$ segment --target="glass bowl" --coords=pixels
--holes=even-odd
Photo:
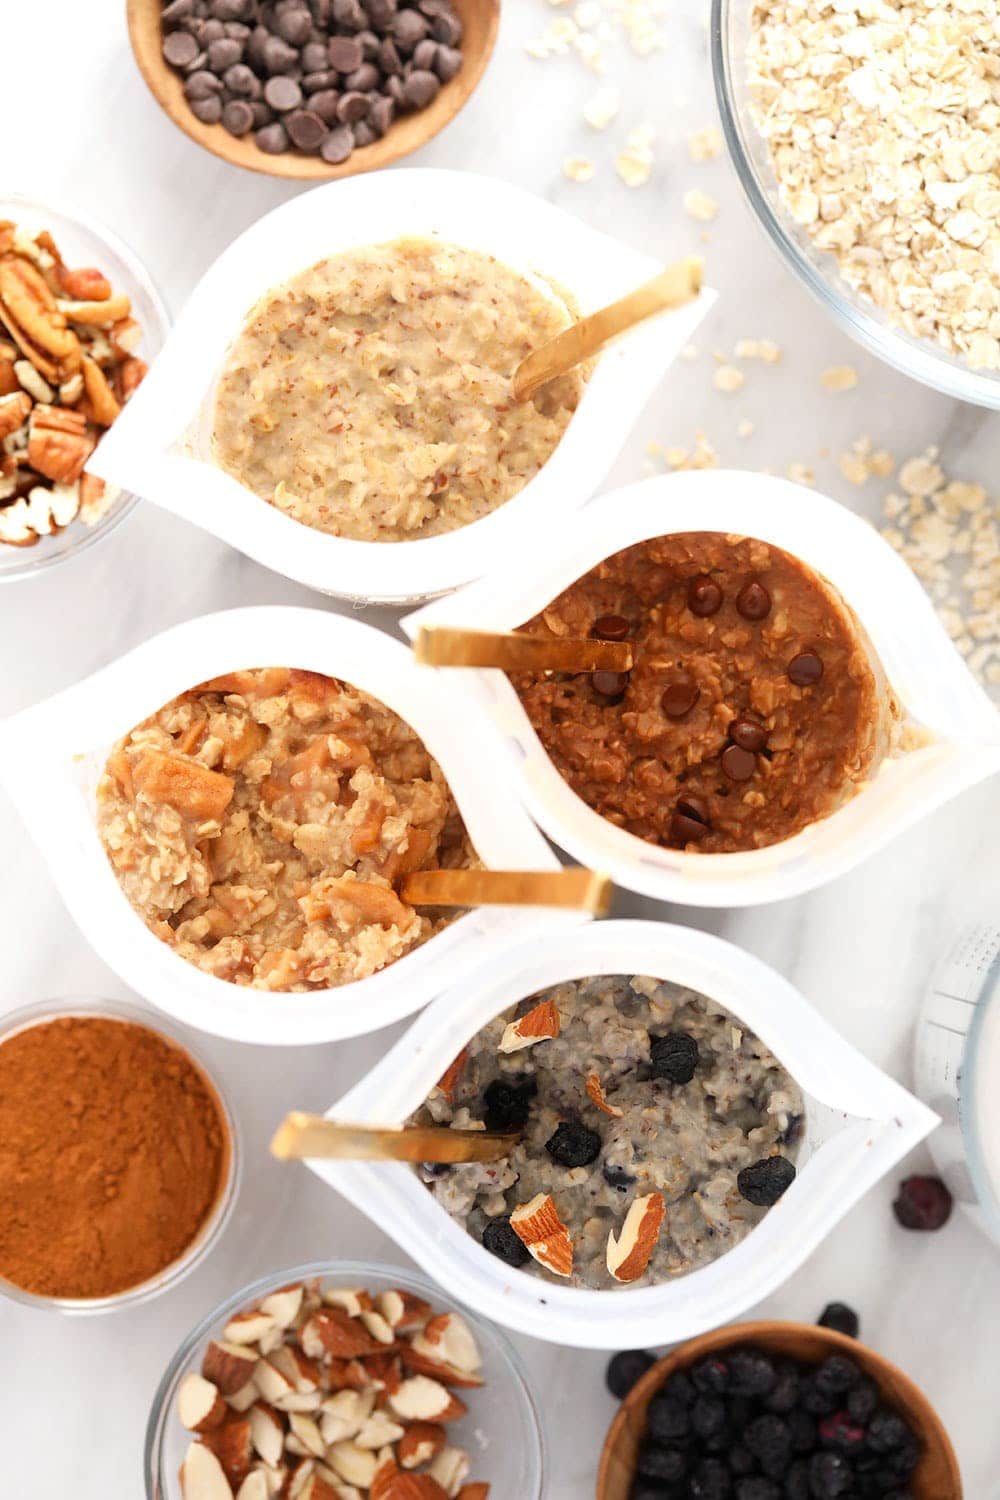
[[[418,1274],[386,1264],[334,1261],[315,1262],[284,1269],[252,1282],[221,1303],[192,1330],[172,1359],[155,1394],[145,1435],[144,1468],[146,1500],[182,1500],[178,1472],[192,1435],[182,1427],[175,1410],[178,1387],[186,1373],[199,1370],[204,1344],[238,1311],[279,1288],[310,1278],[320,1278],[324,1283],[365,1288],[373,1293],[399,1288],[429,1301],[435,1311],[458,1311],[471,1327],[483,1360],[484,1388],[461,1393],[468,1398],[469,1414],[463,1421],[449,1425],[449,1440],[465,1448],[471,1459],[470,1481],[488,1481],[497,1500],[541,1500],[547,1483],[545,1444],[538,1402],[520,1359],[504,1335]]]
[[[789,267],[832,315],[841,328],[874,355],[906,375],[953,398],[995,409],[1000,408],[1000,374],[978,370],[929,341],[915,337],[896,326],[869,300],[851,288],[840,276],[833,255],[817,248],[782,203],[767,144],[758,131],[752,115],[746,65],[754,0],[712,0],[711,50],[715,87],[723,131],[739,180],[754,212]]]
[[[169,329],[169,315],[160,294],[137,257],[119,238],[92,217],[68,210],[60,210],[24,195],[0,195],[0,220],[10,219],[32,231],[48,229],[69,266],[95,266],[107,275],[115,291],[124,291],[132,302],[132,314],[142,327],[143,337],[136,353],[149,364],[162,347]],[[34,545],[23,547],[0,543],[0,584],[29,578],[60,562],[79,555],[112,532],[134,509],[138,497],[122,492],[94,526],[88,526],[78,519],[54,535],[41,537]],[[0,338],[7,333],[0,324]]]
[[[216,1078],[175,1030],[139,1007],[92,997],[78,997],[47,1001],[17,1009],[0,1018],[0,1046],[16,1034],[46,1022],[71,1016],[82,1017],[94,1016],[138,1024],[184,1052],[202,1076],[213,1095],[228,1133],[229,1147],[226,1176],[214,1208],[187,1250],[152,1278],[110,1296],[95,1298],[48,1297],[30,1292],[0,1276],[0,1294],[27,1305],[73,1315],[83,1315],[113,1312],[145,1302],[173,1288],[198,1266],[217,1243],[229,1222],[238,1193],[242,1170],[242,1151],[236,1120],[229,1101]]]

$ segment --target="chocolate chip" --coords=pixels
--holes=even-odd
[[[387,29],[391,24],[397,8],[397,0],[365,0],[365,7],[370,24],[381,30]]]
[[[366,92],[375,89],[380,81],[381,76],[377,67],[370,63],[364,62],[352,73],[345,79],[346,90]]]
[[[591,674],[591,681],[594,692],[610,704],[620,701],[628,685],[630,674],[626,672],[618,672],[603,670],[597,670]]]
[[[373,144],[379,138],[379,134],[366,120],[362,120],[351,127],[353,135],[355,147],[360,148]]]
[[[325,42],[310,41],[303,48],[301,54],[301,64],[305,73],[309,74],[326,70],[328,63],[328,46]]]
[[[721,768],[727,778],[735,782],[741,782],[749,780],[754,774],[757,764],[754,754],[736,744],[732,744],[726,748],[721,757]]]
[[[240,62],[242,58],[244,50],[243,46],[237,41],[226,36],[210,43],[207,53],[207,62],[212,71],[221,75],[231,66]]]
[[[662,694],[660,702],[663,713],[670,719],[683,719],[692,710],[700,695],[700,691],[697,685],[688,678],[679,678],[667,685]]]
[[[679,811],[675,811],[671,819],[669,830],[669,836],[671,844],[683,846],[691,842],[696,842],[706,836],[710,830],[705,823]]]
[[[345,93],[341,96],[338,106],[338,118],[342,124],[349,125],[365,118],[369,109],[369,101],[366,95],[355,91]]]
[[[254,129],[259,129],[268,124],[272,123],[274,119],[274,113],[262,100],[250,101],[250,107],[252,111]]]
[[[628,638],[630,628],[628,620],[623,616],[616,614],[609,614],[598,617],[591,626],[591,635],[599,639],[610,641],[622,641]]]
[[[439,78],[431,71],[413,70],[406,79],[403,92],[405,103],[416,109],[422,109],[431,103],[437,95],[441,86]]]
[[[256,132],[254,139],[256,144],[260,150],[268,154],[279,154],[288,149],[289,142],[284,126],[279,122],[275,122],[264,127]]]
[[[250,97],[257,97],[260,92],[260,81],[249,66],[243,63],[235,63],[224,72],[222,80],[225,85],[233,94]]]
[[[437,51],[437,43],[433,40],[428,38],[418,43],[415,48],[411,59],[413,67],[419,69],[433,69]]]
[[[386,94],[397,106],[401,106],[403,102],[403,80],[399,75],[396,74],[386,77],[384,85]]]
[[[683,815],[691,818],[705,825],[709,825],[709,816],[707,804],[701,798],[692,795],[679,798],[677,804],[677,811]]]
[[[345,125],[338,125],[328,133],[322,144],[320,152],[323,159],[330,164],[337,165],[347,160],[353,150],[354,142],[352,133],[349,127]]]
[[[222,115],[222,100],[218,94],[211,94],[206,96],[189,101],[192,112],[203,124],[218,124]]]
[[[234,21],[223,23],[225,37],[239,42],[244,47],[251,34],[251,27],[241,22]],[[208,38],[202,37],[203,45],[212,40],[219,39],[214,37]]]
[[[287,76],[281,75],[270,78],[264,86],[264,98],[267,104],[278,113],[282,113],[298,109],[302,102],[303,97],[301,88],[295,80]]]
[[[359,0],[332,0],[332,15],[335,22],[349,30],[360,31],[366,28],[367,18]]]
[[[391,97],[383,95],[376,98],[370,108],[367,122],[377,136],[384,135],[394,120],[396,111],[396,105]]]
[[[269,35],[263,46],[263,66],[270,75],[291,73],[297,69],[299,62],[299,55],[297,51],[278,36]]]
[[[822,677],[824,669],[821,659],[814,652],[806,651],[794,657],[787,667],[787,674],[791,682],[798,687],[807,687],[812,686],[819,682]]]
[[[275,30],[281,38],[296,48],[302,48],[308,40],[312,30],[312,19],[309,12],[304,8],[290,8],[282,11],[275,20]]]
[[[364,61],[369,62],[377,62],[379,50],[380,39],[374,31],[367,29],[359,34],[358,39],[361,44]]]
[[[211,13],[214,18],[221,21],[233,21],[244,20],[251,10],[253,0],[212,0]]]
[[[701,618],[713,616],[721,607],[723,600],[723,591],[715,581],[706,575],[699,575],[689,582],[687,593],[688,606],[692,613]]]
[[[325,138],[327,134],[327,124],[319,114],[311,110],[300,109],[290,112],[285,121],[285,127],[294,145],[303,151],[314,152]]]
[[[408,8],[397,13],[392,24],[392,33],[397,46],[402,52],[411,53],[418,43],[428,36],[430,29],[428,21],[416,11]]]
[[[166,28],[176,26],[193,14],[194,8],[194,0],[172,0],[161,12],[161,23]]]
[[[460,70],[462,62],[462,53],[456,48],[439,45],[435,59],[434,70],[443,83],[450,81]]]
[[[396,75],[400,73],[403,65],[402,60],[393,40],[389,37],[385,37],[380,44],[377,62],[385,75]]]
[[[186,80],[184,86],[184,92],[190,103],[221,94],[224,85],[215,75],[207,71],[202,70],[190,75]]]
[[[265,26],[259,25],[253,29],[246,44],[244,54],[246,61],[259,73],[266,71],[266,62],[265,51],[266,45],[270,38],[270,34]]]
[[[337,108],[340,96],[335,90],[323,90],[312,94],[309,100],[309,106],[324,122],[329,127],[337,123]]]
[[[255,122],[253,106],[245,100],[230,100],[224,107],[222,111],[222,124],[228,132],[237,138],[247,134],[254,128]]]
[[[194,61],[199,51],[198,43],[190,33],[183,31],[172,31],[164,38],[162,50],[165,59],[174,68],[186,68]]]
[[[733,720],[729,726],[728,733],[734,744],[745,750],[752,752],[759,752],[764,748],[767,742],[767,731],[764,726],[757,721],[746,716],[742,716]]]
[[[363,63],[363,53],[361,45],[355,36],[336,36],[331,38],[328,44],[328,58],[330,66],[342,74],[351,74]]]
[[[201,46],[207,47],[213,42],[221,39],[227,34],[226,27],[234,23],[224,23],[211,17],[210,19],[197,23],[197,29],[190,27]]]
[[[771,608],[771,597],[766,588],[757,580],[751,580],[744,585],[737,595],[736,604],[737,611],[745,618],[752,621],[759,621],[767,616]]]
[[[336,90],[339,82],[339,75],[333,70],[325,69],[304,76],[301,81],[304,92],[309,95],[325,90]]]
[[[436,14],[431,25],[431,34],[437,42],[450,47],[456,47],[462,39],[463,27],[460,19],[451,9],[447,11],[441,11]]]

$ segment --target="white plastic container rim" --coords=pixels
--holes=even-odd
[[[560,525],[592,495],[615,461],[642,407],[712,304],[715,294],[705,290],[695,302],[640,326],[602,355],[562,440],[542,470],[515,497],[487,517],[446,535],[398,543],[376,543],[337,538],[303,525],[258,497],[210,461],[211,410],[217,379],[230,345],[257,299],[323,258],[356,247],[412,236],[433,236],[491,254],[518,271],[556,282],[573,296],[585,314],[621,296],[663,269],[659,261],[626,247],[524,190],[488,176],[435,169],[404,169],[333,182],[288,201],[241,234],[201,279],[143,384],[87,465],[92,472],[133,491],[217,536],[265,566],[323,592],[366,601],[413,603],[465,583],[503,560],[519,558],[542,522]]]
[[[430,1006],[373,1070],[328,1111],[333,1118],[359,1123],[400,1124],[417,1108],[466,1042],[501,1011],[541,989],[563,981],[599,975],[650,975],[702,992],[726,1008],[763,1040],[793,1076],[805,1095],[806,1119],[795,1182],[742,1243],[701,1269],[656,1286],[608,1291],[576,1288],[505,1266],[442,1209],[409,1165],[313,1161],[312,1169],[395,1240],[425,1271],[480,1314],[535,1337],[570,1346],[616,1349],[682,1341],[741,1316],[793,1274],[851,1207],[937,1124],[937,1116],[849,1045],[791,984],[762,962],[719,938],[683,927],[647,921],[611,921],[510,948]]]
[[[745,853],[703,854],[660,848],[620,829],[588,807],[554,768],[505,674],[493,669],[422,669],[460,680],[468,695],[487,710],[513,767],[525,806],[550,838],[582,863],[607,871],[617,884],[660,900],[713,907],[754,905],[797,895],[847,872],[923,817],[970,786],[1000,771],[1000,717],[949,639],[919,581],[893,549],[865,520],[818,493],[773,476],[717,470],[661,475],[594,499],[569,530],[536,535],[530,554],[499,564],[487,577],[406,617],[401,623],[412,639],[424,624],[509,630],[531,618],[576,579],[614,552],[651,537],[692,531],[729,533],[757,538],[792,553],[830,581],[854,610],[909,717],[928,732],[928,744],[888,757],[869,783],[837,811],[783,842]]]
[[[338,987],[302,993],[270,992],[238,986],[201,971],[152,934],[121,891],[96,831],[96,788],[114,741],[179,694],[208,679],[241,668],[286,665],[340,677],[384,702],[410,724],[442,767],[464,817],[472,842],[487,866],[520,869],[557,869],[559,863],[508,787],[509,774],[491,735],[450,684],[428,681],[403,644],[356,620],[296,607],[257,607],[214,614],[173,627],[55,697],[0,723],[0,777],[36,841],[70,913],[100,956],[127,984],[161,1010],[192,1027],[234,1040],[271,1045],[323,1042],[368,1033],[410,1015],[495,949],[501,950],[516,936],[586,921],[582,913],[487,907],[464,915],[381,972]]]

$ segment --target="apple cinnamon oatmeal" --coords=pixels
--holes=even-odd
[[[123,892],[154,934],[203,971],[236,984],[274,991],[299,991],[343,984],[373,974],[429,937],[450,919],[402,903],[392,885],[405,872],[428,867],[464,867],[478,862],[442,771],[411,728],[385,705],[348,683],[304,670],[268,668],[230,673],[183,693],[118,741],[98,787],[98,831]]]
[[[217,463],[246,487],[293,519],[323,532],[360,541],[395,542],[444,534],[485,516],[513,497],[543,466],[560,440],[580,399],[585,376],[578,370],[550,382],[528,402],[512,400],[512,375],[524,356],[568,326],[576,312],[562,299],[487,254],[428,239],[409,239],[357,249],[327,258],[266,295],[255,306],[230,351],[217,388],[212,448]]]

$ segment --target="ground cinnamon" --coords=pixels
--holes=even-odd
[[[203,1074],[181,1049],[142,1025],[104,1017],[63,1017],[22,1030],[0,1044],[0,1275],[21,1288],[44,1296],[94,1298],[113,1295],[153,1277],[178,1258],[191,1243],[216,1204],[228,1170],[229,1136],[217,1099]]]

